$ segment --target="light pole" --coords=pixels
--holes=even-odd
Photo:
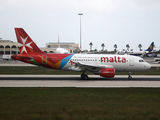
[[[81,15],[83,15],[83,13],[78,13],[79,16],[80,14],[80,52],[82,50],[81,41]]]

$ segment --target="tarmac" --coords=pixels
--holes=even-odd
[[[133,78],[132,80],[128,80],[127,75],[117,75],[113,78],[108,79],[101,77],[97,75],[90,75],[89,78],[91,79],[87,80],[82,80],[80,77],[80,75],[0,75],[0,87],[75,87],[94,88],[125,88],[136,87],[159,88],[160,86],[160,74],[159,76],[143,75],[133,75],[132,78]]]

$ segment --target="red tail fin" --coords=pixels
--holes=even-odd
[[[29,36],[23,29],[24,28],[15,28],[16,36],[17,36],[17,40],[19,45],[19,49],[21,54],[23,53],[24,54],[30,53],[33,52],[31,53],[36,52],[42,52],[37,46],[34,42]]]

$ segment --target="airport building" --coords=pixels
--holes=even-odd
[[[19,47],[17,42],[14,42],[10,40],[0,40],[0,55],[10,55],[17,54],[21,53],[19,51]],[[72,42],[68,42],[64,43],[60,43],[60,47],[66,49],[71,53],[78,52],[79,50],[79,44],[76,44]],[[54,43],[48,43],[47,42],[46,47],[42,48],[40,48],[41,50],[47,53],[55,53],[53,52],[57,49],[55,48],[58,48],[58,43],[54,42],[56,43],[52,42]]]
[[[14,42],[10,40],[0,40],[0,54],[3,55],[7,55],[5,54],[9,55],[14,54],[18,54],[19,53],[18,44],[17,42]]]
[[[67,50],[71,53],[77,53],[80,49],[79,48],[79,44],[75,44],[74,42],[60,42],[59,44],[56,42],[50,42],[52,43],[47,43],[46,46],[48,48],[54,49],[54,50],[59,47],[60,44],[60,48],[63,48]]]

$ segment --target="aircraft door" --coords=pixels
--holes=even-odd
[[[134,66],[134,58],[133,57],[129,57],[129,66]]]
[[[42,64],[47,64],[47,55],[42,55]]]

